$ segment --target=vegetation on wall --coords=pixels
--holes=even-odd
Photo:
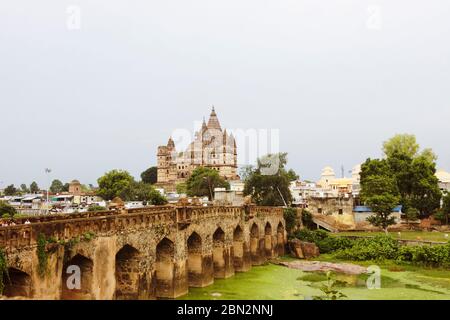
[[[6,278],[9,282],[9,279],[8,268],[6,256],[3,249],[1,247],[0,249],[0,296],[1,294],[2,296],[5,285],[4,281],[5,281]]]
[[[46,249],[47,242],[46,238],[44,234],[40,233],[38,236],[37,242],[37,246],[38,266],[38,272],[39,276],[44,277],[47,271],[48,259],[48,257]]]
[[[284,217],[286,225],[286,230],[289,236],[294,232],[298,225],[297,216],[297,209],[295,208],[290,207],[284,209]]]

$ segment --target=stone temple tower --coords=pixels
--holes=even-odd
[[[228,180],[238,179],[237,170],[237,148],[235,139],[233,134],[228,134],[226,129],[222,129],[216,112],[213,106],[207,123],[204,119],[200,130],[194,134],[194,141],[192,141],[184,152],[177,152],[174,142],[170,137],[167,145],[158,147],[157,159],[158,175],[158,185],[168,189],[174,189],[177,184],[183,182],[188,179],[194,169],[201,166],[206,167],[218,171],[219,175]]]

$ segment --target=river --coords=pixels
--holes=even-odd
[[[245,300],[303,300],[322,295],[320,288],[326,281],[326,274],[315,272],[306,272],[272,264],[256,266],[249,271],[244,273],[237,273],[234,277],[226,279],[216,279],[213,285],[203,288],[189,288],[189,294],[178,299],[203,300],[226,300],[230,299]],[[421,269],[413,271],[407,271],[396,268],[381,268],[380,289],[368,289],[366,283],[367,275],[355,276],[351,275],[335,274],[334,278],[338,281],[337,289],[346,295],[347,299],[366,300],[389,299],[404,299],[408,300],[421,299],[441,299],[450,300],[450,271],[445,270]]]

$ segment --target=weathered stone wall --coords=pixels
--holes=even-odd
[[[182,207],[162,206],[117,212],[92,213],[73,217],[57,216],[36,219],[27,224],[0,228],[0,247],[6,251],[11,282],[5,279],[4,295],[11,297],[21,296],[37,299],[139,299],[172,298],[187,294],[189,286],[202,287],[212,284],[215,278],[229,278],[236,272],[242,272],[284,252],[286,238],[282,208],[254,207]],[[44,234],[48,242],[45,249],[46,270],[43,275],[39,273],[40,266],[38,254],[37,242],[39,234]],[[78,269],[80,277],[76,278]]]

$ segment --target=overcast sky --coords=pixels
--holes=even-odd
[[[446,0],[288,0],[170,0],[158,1],[72,0],[1,0],[0,5],[0,188],[12,183],[46,182],[44,167],[52,168],[51,177],[66,181],[77,178],[83,183],[94,183],[105,171],[116,168],[128,170],[135,176],[148,167],[156,164],[156,149],[178,128],[192,130],[194,123],[209,115],[211,104],[215,105],[222,126],[233,129],[279,129],[280,151],[289,152],[289,163],[304,179],[318,179],[321,168],[331,164],[339,174],[341,164],[347,170],[369,157],[379,157],[382,142],[396,133],[414,133],[422,147],[431,147],[439,156],[438,166],[450,171],[450,1]]]

